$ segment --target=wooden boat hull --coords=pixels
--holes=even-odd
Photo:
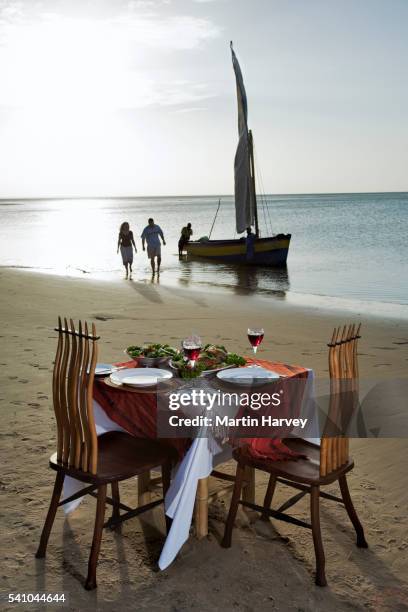
[[[291,236],[290,234],[280,234],[276,236],[256,239],[254,245],[254,256],[250,259],[247,258],[245,238],[230,240],[222,240],[194,241],[188,243],[185,248],[189,256],[193,258],[204,258],[220,262],[250,265],[277,266],[286,266],[287,259]]]

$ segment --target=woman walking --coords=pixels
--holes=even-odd
[[[118,254],[120,248],[123,264],[125,268],[126,272],[126,279],[132,279],[133,247],[136,254],[137,251],[133,235],[133,233],[130,229],[128,222],[123,222],[120,227],[119,235],[118,239],[117,252]]]

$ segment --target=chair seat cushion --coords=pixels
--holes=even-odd
[[[280,477],[300,483],[311,484],[328,484],[336,480],[340,474],[347,472],[353,468],[353,462],[351,459],[344,465],[340,469],[325,476],[320,476],[320,447],[306,440],[298,439],[286,439],[284,442],[290,449],[300,454],[305,456],[305,458],[291,459],[280,461],[275,461],[264,459],[259,459],[251,456],[246,447],[236,449],[233,454],[234,458],[240,463],[269,473],[273,473]]]
[[[154,440],[138,438],[124,432],[109,432],[98,437],[98,463],[96,476],[57,461],[56,452],[50,459],[50,466],[56,470],[63,470],[66,474],[87,482],[96,482],[100,483],[124,480],[142,473],[168,462],[177,460],[177,454],[172,448]]]

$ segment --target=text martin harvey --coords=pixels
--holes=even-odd
[[[172,414],[169,418],[169,425],[175,427],[210,427],[214,425],[218,426],[241,427],[257,427],[261,426],[268,427],[299,427],[303,429],[306,426],[308,419],[296,418],[274,418],[270,416],[254,417],[245,416],[235,418],[233,417],[216,415],[215,417],[204,416],[186,417]]]

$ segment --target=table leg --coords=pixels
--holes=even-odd
[[[146,504],[150,503],[151,499],[151,494],[149,488],[151,477],[150,470],[138,476],[138,505],[139,507]]]
[[[209,477],[198,480],[196,499],[195,516],[195,522],[196,538],[201,539],[208,535],[208,509],[209,487]]]
[[[255,469],[249,466],[245,466],[245,475],[244,477],[247,483],[244,487],[242,497],[244,501],[251,503],[255,503]]]

